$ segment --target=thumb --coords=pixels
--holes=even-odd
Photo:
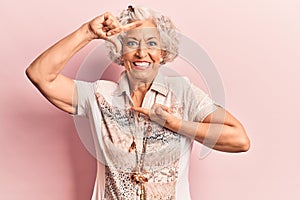
[[[161,104],[154,104],[151,109],[152,112],[151,112],[153,116],[156,116],[160,118],[161,119],[165,119],[165,117],[166,117],[168,113],[165,109]]]

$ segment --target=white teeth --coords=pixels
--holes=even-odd
[[[134,62],[133,64],[136,66],[144,67],[148,67],[150,64],[151,63],[145,62]]]

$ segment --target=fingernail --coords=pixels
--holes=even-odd
[[[110,36],[111,34],[111,32],[109,32],[108,31],[107,36]]]

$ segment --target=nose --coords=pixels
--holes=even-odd
[[[147,47],[142,43],[141,42],[139,46],[136,50],[136,56],[140,58],[143,58],[147,56],[148,52],[147,51]]]
[[[144,48],[140,48],[136,50],[136,56],[140,58],[143,58],[147,56],[147,50]]]

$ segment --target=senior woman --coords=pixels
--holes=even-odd
[[[249,140],[241,123],[222,107],[218,105],[201,90],[193,85],[187,78],[173,77],[165,77],[159,71],[160,66],[173,60],[178,55],[178,41],[174,25],[169,18],[151,9],[140,7],[129,7],[117,18],[109,13],[105,13],[84,24],[78,29],[58,42],[43,53],[27,68],[26,73],[29,78],[39,90],[49,101],[60,109],[71,114],[88,117],[95,141],[95,147],[98,154],[98,171],[92,199],[96,200],[105,199],[109,200],[122,199],[139,199],[186,200],[190,199],[188,179],[188,166],[192,143],[195,140],[217,150],[228,152],[243,152],[249,149]],[[122,74],[118,83],[101,80],[92,83],[71,79],[59,73],[74,54],[94,39],[100,39],[105,40],[110,51],[109,55],[114,62],[124,66],[125,70]]]

